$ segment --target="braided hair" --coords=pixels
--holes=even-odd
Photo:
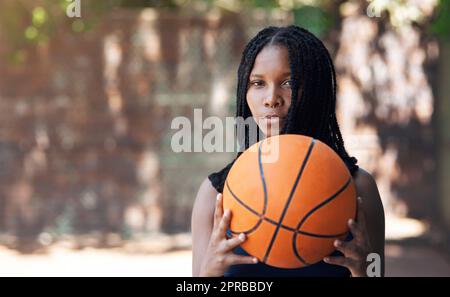
[[[342,158],[352,175],[358,170],[357,159],[349,156],[344,146],[344,142],[337,121],[335,112],[336,106],[336,76],[334,67],[329,53],[321,41],[311,33],[303,28],[292,25],[285,27],[277,27],[271,26],[263,29],[247,44],[243,52],[238,71],[237,104],[236,117],[242,117],[246,119],[252,115],[246,99],[249,77],[257,55],[265,46],[278,45],[286,47],[288,51],[292,85],[292,95],[291,104],[289,108],[286,122],[282,128],[279,134],[301,134],[315,138],[327,144]],[[221,170],[208,176],[214,188],[221,193],[228,173],[231,167],[243,151],[251,146],[249,139],[249,133],[244,133],[244,149],[239,151],[236,158]]]

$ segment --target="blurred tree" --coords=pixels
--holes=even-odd
[[[450,1],[442,0],[440,0],[438,5],[436,9],[436,16],[432,22],[431,28],[431,32],[436,34],[441,38],[447,41],[450,41]]]
[[[29,43],[42,44],[48,42],[50,36],[63,27],[69,26],[73,32],[79,33],[88,31],[103,18],[103,16],[118,7],[129,8],[138,8],[149,7],[172,10],[189,9],[205,10],[218,9],[239,12],[256,8],[268,10],[277,9],[292,12],[295,23],[308,29],[319,36],[324,36],[336,23],[336,8],[343,4],[355,2],[353,0],[343,1],[317,0],[247,0],[243,1],[229,0],[111,0],[103,1],[83,0],[83,17],[79,19],[71,19],[66,16],[66,10],[70,2],[63,0],[20,0],[16,1],[3,1],[0,5],[0,29],[7,38],[12,49],[10,58],[13,63],[21,63],[24,59],[24,53],[20,50]],[[417,23],[429,21],[429,14],[426,10],[434,9],[433,4],[425,5],[411,1],[395,0],[390,1],[380,0],[368,0],[367,13],[379,15],[384,13],[388,15],[389,22],[395,27],[405,26],[413,22]],[[448,38],[450,29],[450,2],[441,0],[436,10],[437,16],[432,23],[431,32]],[[424,1],[430,3],[434,1]]]
[[[377,107],[395,105],[396,98],[376,94],[380,89],[388,90],[390,85],[403,87],[391,78],[384,80],[382,89],[373,79],[365,80],[366,74],[382,74],[388,63],[389,53],[404,57],[402,49],[404,45],[395,32],[417,26],[415,36],[423,37],[423,28],[431,28],[430,33],[448,37],[449,19],[449,1],[441,1],[435,19],[431,18],[434,7],[433,0],[419,2],[396,0],[389,1],[273,0],[82,0],[82,17],[71,19],[66,16],[67,0],[7,0],[0,2],[0,57],[7,56],[10,63],[21,67],[0,68],[8,73],[3,78],[2,97],[15,99],[15,92],[27,100],[16,108],[24,114],[30,114],[27,122],[37,126],[37,122],[47,127],[52,150],[59,145],[58,130],[64,131],[59,156],[54,158],[54,152],[48,154],[55,164],[76,157],[80,159],[73,164],[59,165],[63,170],[53,172],[62,192],[73,185],[72,199],[78,208],[61,210],[61,216],[56,218],[57,233],[94,229],[109,220],[112,231],[121,228],[128,238],[130,232],[127,225],[116,224],[129,201],[118,204],[125,197],[131,200],[137,197],[136,189],[143,192],[142,197],[151,203],[159,194],[150,192],[147,176],[142,182],[138,181],[136,167],[144,159],[151,164],[159,159],[154,153],[160,145],[161,136],[172,114],[154,102],[156,88],[169,81],[179,93],[187,93],[193,85],[177,89],[177,69],[181,60],[189,72],[193,65],[200,75],[211,76],[209,70],[201,71],[197,66],[210,46],[218,40],[227,44],[218,44],[227,54],[224,64],[231,68],[230,57],[237,57],[250,30],[243,20],[248,11],[290,14],[295,23],[308,29],[321,37],[334,55],[336,49],[342,49],[345,74],[357,84],[357,89],[363,90],[362,102],[371,110],[368,117],[359,121],[375,125],[382,140],[383,149],[392,145],[399,150],[409,151],[412,146],[423,156],[422,145],[429,145],[427,135],[419,143],[416,136],[411,130],[428,132],[428,123],[405,126],[395,122],[390,125],[376,113]],[[409,169],[410,154],[400,154],[401,171],[415,173],[413,182],[407,174],[401,174],[405,179],[397,184],[400,193],[409,187],[412,195],[426,196],[412,186],[420,187],[433,178],[420,168]],[[192,198],[189,191],[178,197],[179,189],[175,186],[169,194],[178,199],[165,199],[176,207],[183,203],[181,215],[166,214],[168,221],[177,227],[185,226]],[[43,185],[42,198],[22,194],[32,201],[41,201],[45,205],[47,197],[55,200],[60,199],[55,183],[46,185],[38,180],[34,183],[37,189]],[[199,16],[198,28],[185,27],[183,22],[174,22],[174,17],[159,17],[168,11],[188,15],[192,12]],[[348,27],[346,33],[350,41],[342,41],[344,20],[358,30],[363,28],[357,41],[363,41],[363,62],[355,55],[354,32]],[[60,112],[44,113],[40,118],[38,112],[54,104],[55,110],[66,105],[65,100],[54,96],[60,90],[69,97],[70,106],[61,128]],[[136,29],[142,7],[156,8],[154,22]],[[203,13],[220,11],[227,20],[227,28],[222,23],[207,26]],[[64,141],[74,144],[77,136],[86,141],[83,154],[70,155],[71,149],[64,149]],[[27,121],[16,120],[15,134],[24,131],[31,133],[18,136],[21,140],[33,138],[33,127],[19,126]],[[138,40],[141,33],[161,47],[156,54],[146,52],[145,41]],[[407,72],[408,67],[423,72],[422,62],[405,61],[400,76]],[[420,59],[427,45],[414,45],[406,54],[415,53],[415,60]],[[110,79],[105,83],[103,70],[108,60],[115,65]],[[27,81],[27,87],[19,91],[14,90],[16,80]],[[129,19],[109,17],[117,7]],[[185,172],[174,166],[179,176],[173,174],[169,177],[177,181],[182,180]],[[38,228],[52,223],[30,221],[29,225]],[[217,77],[223,78],[224,65],[216,66]],[[400,135],[409,135],[409,142],[397,143]],[[351,18],[348,11],[355,7],[356,2],[359,10]],[[155,185],[160,182],[160,173],[155,169]],[[182,53],[181,40],[187,44],[185,57]],[[394,42],[394,46],[377,42],[384,36],[384,42]],[[105,151],[101,150],[103,138],[107,138]],[[112,89],[105,97],[104,85]],[[165,95],[175,98],[173,89]],[[77,204],[79,195],[83,197],[81,206]],[[217,51],[209,49],[214,60]],[[115,147],[127,148],[126,154]],[[371,67],[377,71],[360,71]],[[417,97],[415,92],[411,92],[413,101]],[[162,77],[166,69],[169,77]],[[72,214],[82,212],[85,217]],[[190,18],[182,21],[192,24]],[[193,32],[201,35],[194,39]],[[194,61],[189,59],[193,56],[199,57]],[[12,90],[6,96],[5,89]],[[373,35],[366,34],[373,29]],[[78,218],[78,225],[72,221]],[[103,21],[108,29],[101,26]],[[130,186],[125,188],[120,182]]]

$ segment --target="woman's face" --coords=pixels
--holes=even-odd
[[[285,46],[274,45],[263,48],[256,57],[254,65],[249,77],[249,82],[246,99],[252,114],[259,127],[265,135],[267,137],[279,134],[280,130],[283,126],[285,122],[291,102],[291,78],[288,52]]]

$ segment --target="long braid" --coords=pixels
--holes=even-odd
[[[292,97],[285,125],[280,130],[280,134],[301,134],[310,136],[320,140],[328,145],[342,158],[353,175],[358,168],[356,158],[350,157],[345,148],[343,138],[335,115],[336,103],[336,75],[332,60],[328,51],[322,42],[310,32],[294,25],[286,27],[268,27],[258,32],[256,36],[251,39],[244,49],[238,71],[236,117],[248,118],[252,115],[246,99],[249,77],[257,55],[265,46],[280,45],[284,46],[288,49],[292,86]],[[238,120],[237,132],[238,140],[243,146],[239,151],[235,159],[220,171],[209,175],[210,180],[218,192],[222,192],[226,177],[234,162],[242,153],[246,149],[251,146],[247,124],[241,127]],[[245,135],[239,135],[241,130]]]

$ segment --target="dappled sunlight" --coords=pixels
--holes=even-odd
[[[0,277],[4,276],[37,277],[148,277],[187,277],[191,276],[191,253],[189,250],[172,252],[161,254],[130,254],[121,250],[107,249],[109,250],[101,250],[90,248],[80,251],[75,251],[59,247],[55,247],[45,254],[41,254],[37,253],[32,255],[22,256],[14,251],[0,247]]]
[[[436,51],[437,41],[421,39],[422,31],[408,24],[398,27],[391,28],[383,26],[376,17],[370,17],[358,8],[359,3],[346,4],[341,12],[344,16],[339,46],[335,60],[339,86],[338,101],[339,118],[348,150],[357,157],[361,166],[373,174],[377,182],[387,216],[400,218],[410,216],[419,218],[433,216],[432,209],[425,207],[428,197],[437,194],[431,187],[420,186],[411,192],[412,187],[420,183],[433,184],[436,161],[432,153],[435,142],[432,132],[433,126],[434,97],[431,83],[427,77],[427,64],[436,63],[438,55]],[[429,5],[419,8],[425,17],[431,15],[432,10],[428,9]],[[386,224],[387,234],[395,225]],[[391,6],[379,9],[393,9]],[[377,6],[378,0],[372,3]]]
[[[242,52],[250,37],[264,27],[294,24],[305,27],[323,40],[335,64],[337,81],[337,116],[346,149],[375,178],[385,210],[387,275],[450,275],[448,254],[450,219],[450,190],[449,109],[450,46],[448,40],[448,5],[446,1],[383,0],[313,1],[305,0],[245,1],[155,1],[169,6],[154,6],[147,1],[85,1],[81,18],[72,19],[66,14],[67,0],[43,1],[0,1],[0,275],[36,275],[187,276],[191,275],[191,218],[193,204],[201,183],[210,173],[218,171],[231,160],[235,152],[197,151],[216,122],[226,124],[225,119],[236,115],[237,73]],[[175,152],[172,142],[175,131],[171,126],[176,118],[185,118],[194,134],[193,152]],[[233,124],[222,138],[236,148]]]

